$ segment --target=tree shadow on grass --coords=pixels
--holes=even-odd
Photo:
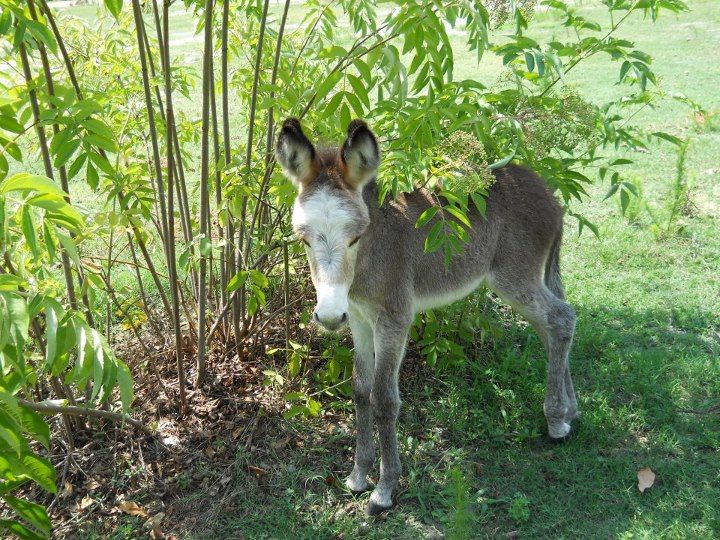
[[[580,314],[572,358],[573,373],[583,415],[575,425],[572,438],[564,445],[550,445],[541,436],[524,442],[479,447],[473,458],[484,462],[484,476],[475,479],[475,486],[506,498],[519,493],[528,499],[531,514],[526,523],[511,519],[508,513],[496,512],[483,529],[483,535],[514,531],[526,537],[614,537],[622,535],[711,536],[720,530],[720,485],[717,472],[720,468],[720,416],[716,414],[693,414],[686,412],[720,400],[720,368],[718,346],[713,337],[719,323],[716,314],[692,312],[675,309],[663,311],[600,308]],[[536,388],[543,382],[498,377],[496,370],[494,383],[537,395]],[[636,471],[649,466],[657,473],[656,485],[643,494],[636,489]],[[524,422],[537,431],[543,427],[539,401]],[[532,345],[534,358],[545,356],[538,342]]]

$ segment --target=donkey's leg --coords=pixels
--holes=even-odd
[[[556,296],[539,280],[528,283],[512,283],[508,280],[496,280],[493,287],[500,296],[522,314],[533,326],[538,333],[546,347],[548,358],[547,383],[544,410],[548,425],[549,436],[554,439],[566,438],[570,431],[570,422],[576,413],[577,404],[568,366],[568,357],[574,332],[575,320],[575,313],[570,305]]]
[[[580,416],[580,412],[578,408],[577,400],[572,379],[568,360],[565,372],[565,388],[568,398],[569,403],[566,418],[567,423]]]
[[[378,428],[381,456],[380,477],[377,485],[371,495],[367,510],[368,514],[375,515],[393,506],[392,496],[401,472],[401,467],[397,444],[396,424],[401,404],[399,393],[398,379],[399,369],[405,350],[411,319],[407,321],[388,320],[381,316],[375,328],[375,340],[376,362],[371,402]]]
[[[373,436],[373,416],[370,398],[373,384],[375,367],[374,352],[374,339],[372,327],[364,321],[351,313],[350,323],[355,349],[353,376],[353,395],[355,404],[357,437],[356,444],[354,468],[345,481],[347,487],[351,490],[356,492],[365,491],[368,487],[367,474],[374,461],[375,455]]]
[[[570,431],[570,422],[578,410],[569,370],[568,359],[574,333],[576,315],[570,305],[554,296],[550,296],[546,313],[546,318],[548,341],[547,346],[549,361],[547,379],[547,386],[544,407],[550,437],[557,439],[566,437]]]

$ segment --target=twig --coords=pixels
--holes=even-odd
[[[103,418],[122,423],[126,422],[136,428],[148,435],[155,435],[153,431],[142,423],[126,415],[109,411],[87,408],[78,406],[62,405],[46,402],[35,403],[19,398],[17,402],[31,410],[45,414],[61,414],[77,416],[86,416],[98,418]]]
[[[711,414],[715,412],[720,412],[720,402],[703,409],[696,409],[680,408],[676,408],[677,411],[683,413],[700,415]]]

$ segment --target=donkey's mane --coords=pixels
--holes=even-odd
[[[322,144],[322,143],[316,146],[316,151],[317,155],[325,167],[326,166],[330,166],[335,164],[339,158],[340,148],[338,145],[332,144]]]

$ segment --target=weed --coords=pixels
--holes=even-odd
[[[530,501],[522,495],[518,493],[511,501],[508,508],[508,514],[516,523],[524,523],[528,521],[531,515],[530,506]]]
[[[448,536],[450,540],[462,540],[469,537],[469,532],[474,516],[469,507],[469,482],[459,467],[454,467],[450,472],[450,480],[449,493],[453,500],[452,505],[452,512],[450,520],[450,530]]]

